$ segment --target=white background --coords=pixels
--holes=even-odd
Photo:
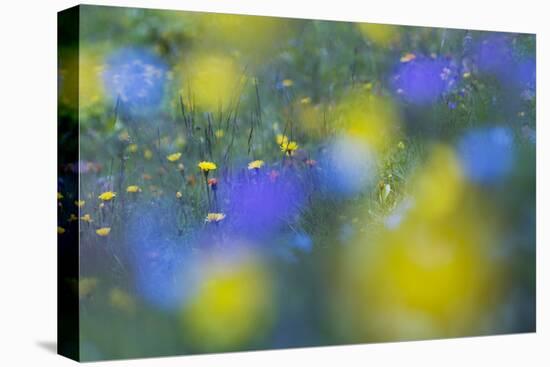
[[[11,4],[5,0],[0,11],[0,245],[0,366],[66,366],[74,363],[55,354],[56,326],[56,18],[56,12],[77,3],[63,0],[34,1],[14,0]],[[444,366],[519,366],[550,366],[549,308],[548,286],[550,259],[546,247],[549,237],[548,215],[549,181],[548,167],[549,157],[548,113],[549,59],[549,20],[544,1],[417,0],[393,1],[337,0],[332,2],[285,0],[195,0],[94,1],[98,4],[135,6],[284,16],[479,29],[517,31],[537,33],[538,70],[537,167],[537,334],[431,341],[245,353],[108,362],[100,362],[97,366],[177,366],[219,366],[342,365],[377,366],[381,365]]]

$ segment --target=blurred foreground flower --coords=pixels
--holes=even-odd
[[[336,297],[341,306],[334,304],[335,321],[342,332],[354,335],[357,341],[390,341],[439,337],[452,337],[484,333],[491,319],[486,317],[498,301],[502,282],[499,277],[500,265],[493,255],[495,247],[499,244],[496,223],[489,207],[483,204],[480,196],[466,186],[458,159],[452,150],[446,147],[435,147],[428,160],[411,181],[412,204],[397,223],[379,233],[358,234],[348,250]]]
[[[198,285],[195,293],[184,306],[181,311],[181,326],[196,348],[203,351],[211,351],[232,350],[250,345],[266,332],[272,323],[273,313],[272,309],[273,297],[273,290],[269,274],[261,262],[256,258],[249,255],[225,253],[204,262],[201,267],[201,280]]]

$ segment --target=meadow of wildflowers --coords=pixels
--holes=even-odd
[[[530,332],[535,331],[535,118],[536,90],[535,35],[463,30],[125,8],[79,6],[70,17],[60,17],[59,74],[59,137],[58,230],[60,261],[60,352],[81,360],[110,359]]]

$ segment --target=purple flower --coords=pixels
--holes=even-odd
[[[229,204],[226,212],[232,228],[236,235],[247,237],[257,238],[271,235],[284,224],[293,220],[299,212],[307,196],[304,187],[293,170],[284,171],[274,180],[267,175],[261,175],[251,180],[245,177],[237,177],[228,194]]]
[[[408,62],[399,64],[392,80],[393,90],[407,102],[415,104],[429,104],[435,101],[444,93],[450,90],[456,83],[458,76],[455,65],[450,60],[442,58],[430,58],[421,56],[417,57]]]
[[[497,35],[483,39],[476,48],[474,56],[479,72],[496,77],[504,84],[522,87],[529,87],[534,89],[536,78],[536,63],[534,57],[518,57],[514,52],[510,38],[504,35]]]

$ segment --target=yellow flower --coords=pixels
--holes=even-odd
[[[64,198],[64,196],[62,194],[58,192],[57,195],[57,199],[60,200]]]
[[[129,186],[128,186],[126,191],[129,193],[134,193],[141,192],[141,188],[139,186],[135,185],[131,185]]]
[[[276,139],[277,144],[280,145],[287,144],[288,142],[288,137],[282,134],[277,134]]]
[[[217,168],[216,164],[212,162],[205,161],[201,161],[198,165],[198,166],[202,171],[207,173],[208,172],[212,170],[216,170]]]
[[[416,58],[415,54],[411,53],[406,53],[405,55],[400,58],[400,62],[405,63],[409,62],[415,59]]]
[[[405,149],[405,145],[403,141],[400,141],[397,146],[398,146],[398,148],[402,150]]]
[[[289,141],[289,142],[282,144],[281,145],[281,150],[282,152],[286,152],[288,155],[292,155],[294,151],[298,149],[299,148],[298,144],[294,141]]]
[[[258,169],[262,167],[264,165],[264,161],[262,160],[257,160],[250,162],[248,165],[248,169],[250,170],[254,169]]]
[[[74,213],[71,213],[68,219],[69,223],[70,222],[78,220],[78,218]]]
[[[118,136],[119,140],[122,141],[128,141],[130,138],[128,131],[124,130]]]
[[[176,197],[177,199],[181,199],[183,195],[181,195],[183,194],[179,191],[176,192]]]
[[[109,201],[116,197],[116,193],[111,191],[107,191],[98,196],[99,199],[103,201]]]
[[[225,214],[221,213],[208,213],[207,217],[206,218],[206,222],[212,223],[216,223],[222,221],[226,216]]]
[[[133,313],[135,310],[136,304],[135,306],[135,301],[130,294],[118,288],[113,288],[109,294],[109,301],[112,306],[117,309],[124,312]]]
[[[80,208],[84,206],[85,205],[85,201],[83,200],[77,200],[73,202],[75,203],[74,204],[78,207]]]
[[[224,133],[225,134],[223,129],[220,129],[216,130],[214,134],[217,137],[215,138],[220,138],[224,137]]]
[[[307,104],[311,103],[311,98],[309,97],[305,97],[301,99],[300,102],[302,104]]]
[[[282,85],[285,87],[291,87],[293,84],[294,83],[293,80],[289,79],[285,79],[282,81]]]
[[[84,298],[88,296],[94,291],[98,284],[98,279],[93,277],[82,277],[84,278],[80,278],[80,280],[78,284],[79,296],[80,298]]]
[[[84,215],[80,218],[82,221],[90,223],[94,221],[92,219],[90,215],[91,214],[86,214]]]
[[[58,226],[57,228],[57,232],[58,234],[62,234],[65,233],[66,230],[63,228]]]
[[[176,153],[171,154],[166,157],[168,161],[173,162],[174,162],[178,161],[181,157],[181,153],[178,152]]]
[[[108,227],[104,227],[96,230],[96,234],[102,237],[108,236],[112,228]]]
[[[132,153],[136,153],[138,151],[138,147],[137,144],[130,144],[127,149],[128,149],[128,152]]]
[[[144,152],[144,158],[148,160],[152,159],[153,153],[150,149],[146,149]]]

